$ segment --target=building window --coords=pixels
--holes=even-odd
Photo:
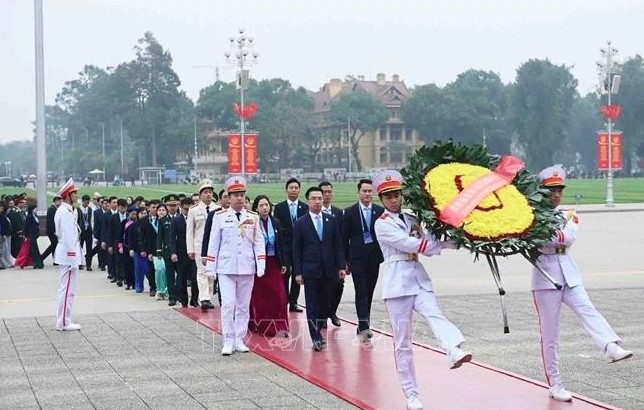
[[[399,125],[391,125],[390,128],[390,141],[401,141],[402,139],[402,127]]]
[[[395,119],[399,118],[399,110],[397,109],[391,109],[390,112],[390,117]]]
[[[386,142],[387,140],[387,128],[384,126],[379,128],[379,140],[382,142]]]
[[[386,165],[388,163],[387,158],[387,148],[385,147],[381,147],[380,150],[380,166]]]
[[[390,154],[390,159],[392,163],[397,165],[402,163],[403,161],[403,153],[401,152],[393,152],[391,153]]]

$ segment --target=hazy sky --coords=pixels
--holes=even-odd
[[[44,0],[44,20],[46,103],[51,104],[65,81],[75,79],[85,64],[110,67],[134,58],[133,47],[145,31],[151,31],[173,56],[174,68],[181,78],[183,89],[195,100],[200,90],[215,80],[214,65],[219,64],[221,80],[234,80],[234,69],[226,66],[223,53],[228,49],[228,40],[241,26],[254,38],[260,57],[259,64],[251,68],[251,75],[257,79],[280,77],[290,80],[293,85],[316,90],[331,78],[342,78],[347,74],[362,75],[373,80],[377,73],[398,74],[409,86],[432,83],[442,86],[454,80],[459,73],[471,68],[496,71],[506,83],[514,80],[517,66],[531,58],[548,58],[555,63],[570,65],[580,84],[579,91],[584,93],[594,88],[597,81],[596,61],[606,40],[612,40],[622,58],[644,53],[644,1],[453,1],[267,1],[137,1]],[[33,138],[31,121],[35,118],[34,57],[34,21],[32,0],[0,0],[0,143]]]

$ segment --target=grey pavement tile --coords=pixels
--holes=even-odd
[[[87,397],[80,395],[68,395],[64,397],[60,397],[38,398],[38,402],[42,409],[60,410],[61,409],[79,410],[84,409],[94,409],[94,407]]]
[[[292,395],[287,396],[266,396],[253,398],[250,400],[262,408],[288,408],[286,407],[295,408],[301,408],[305,407],[311,404],[300,397]]]
[[[209,407],[207,403],[211,403],[234,400],[238,401],[244,399],[241,392],[230,387],[226,387],[208,392],[205,393],[193,394],[193,397],[201,403]]]
[[[9,393],[13,391],[31,390],[31,385],[26,375],[22,374],[5,374],[3,369],[2,373],[2,377],[0,379],[0,398],[3,397],[3,393]]]
[[[117,397],[107,398],[99,400],[92,400],[93,406],[98,410],[122,410],[126,409],[130,410],[149,409],[150,407],[145,404],[141,399],[135,396],[127,396],[125,397]]]
[[[142,382],[144,381],[134,383],[128,382],[128,384],[136,393],[140,397],[145,400],[154,397],[163,397],[180,395],[185,393],[179,386],[173,383]]]
[[[345,401],[339,398],[328,393],[323,393],[321,394],[309,394],[301,398],[307,402],[321,409],[328,410],[333,410],[337,409],[342,410],[356,409],[356,407]]]
[[[216,391],[225,391],[230,389],[230,386],[222,381],[215,378],[211,376],[210,379],[198,379],[188,380],[190,379],[179,380],[173,379],[180,387],[188,393],[192,395],[215,392]]]
[[[184,409],[189,410],[196,409],[203,410],[205,407],[192,397],[184,394],[173,396],[155,397],[145,400],[145,402],[151,409],[164,410]]]
[[[200,395],[195,397],[196,400],[203,405],[206,409],[213,410],[224,410],[237,409],[241,410],[252,409],[257,409],[261,408],[251,401],[246,399],[218,401],[220,400],[210,401],[207,395]]]
[[[7,392],[2,394],[2,398],[1,407],[9,409],[18,408],[22,407],[37,408],[37,402],[35,397],[32,391],[18,391],[14,392]]]

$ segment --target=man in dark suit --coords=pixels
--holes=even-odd
[[[98,255],[98,265],[101,271],[105,271],[105,267],[107,264],[106,259],[106,251],[101,247],[102,238],[103,220],[107,215],[106,207],[107,202],[106,198],[96,198],[97,202],[97,206],[93,213],[94,224],[93,225],[93,236],[96,241],[96,244],[92,251],[93,253]]]
[[[110,253],[108,248],[111,246],[111,236],[110,238],[111,220],[114,214],[118,212],[118,198],[114,196],[110,196],[107,201],[108,207],[101,221],[101,247],[104,251],[106,260],[105,260],[108,270],[107,278],[111,280],[116,277],[115,270],[115,259],[116,257],[114,253]]]
[[[88,271],[92,271],[91,264],[93,256],[93,234],[92,227],[93,211],[90,206],[90,196],[86,194],[82,196],[81,206],[77,212],[77,222],[80,229],[80,246],[82,250],[85,246],[85,266]],[[82,270],[82,266],[78,268]]]
[[[358,189],[359,201],[355,204],[345,209],[343,219],[342,232],[345,255],[348,265],[348,269],[354,283],[355,293],[355,303],[358,320],[357,332],[365,341],[373,336],[370,328],[370,315],[373,296],[378,278],[380,265],[383,261],[383,256],[375,235],[374,226],[376,220],[381,216],[384,211],[382,207],[372,203],[373,184],[370,179],[361,179],[357,185]]]
[[[301,184],[296,178],[290,178],[285,185],[287,196],[286,200],[275,205],[273,216],[278,219],[282,228],[282,234],[284,245],[284,252],[287,270],[284,276],[285,285],[289,303],[289,311],[294,312],[302,312],[297,303],[300,292],[300,286],[294,279],[292,265],[293,267],[293,253],[292,249],[293,243],[293,226],[296,220],[305,215],[308,211],[308,204],[298,200]]]
[[[193,204],[191,197],[184,197],[181,201],[181,210],[172,220],[171,224],[170,245],[171,261],[177,264],[177,285],[179,296],[179,300],[184,308],[188,306],[187,282],[189,278],[191,282],[191,291],[190,306],[199,307],[199,293],[196,278],[196,270],[195,261],[188,258],[186,239],[186,223],[188,211]]]
[[[324,341],[320,331],[322,327],[322,323],[326,321],[328,305],[327,295],[330,289],[334,288],[339,280],[344,278],[346,274],[340,232],[335,218],[322,212],[322,189],[316,186],[308,189],[306,195],[309,208],[309,212],[295,222],[292,233],[293,237],[293,270],[297,284],[305,286],[306,312],[309,330],[315,351],[321,351]]]
[[[54,218],[56,211],[62,202],[62,198],[58,195],[53,198],[53,202],[51,206],[47,209],[46,224],[46,233],[50,241],[50,245],[45,250],[41,257],[44,262],[47,256],[53,255],[58,242],[58,239],[55,233],[55,225]]]
[[[113,257],[113,276],[110,283],[116,283],[118,287],[123,286],[123,281],[126,280],[125,273],[126,256],[118,250],[123,246],[123,222],[127,217],[126,209],[128,205],[126,199],[118,199],[116,202],[118,211],[110,215],[107,224],[106,241],[108,249],[108,254]],[[126,290],[131,289],[135,283],[129,283],[130,279],[127,277]]]
[[[319,183],[318,187],[322,189],[323,196],[322,211],[323,213],[331,215],[336,219],[338,228],[341,230],[343,218],[343,210],[331,204],[333,197],[333,185],[328,181],[324,181]],[[343,294],[344,284],[344,278],[343,280],[338,281],[336,286],[329,290],[328,299],[328,319],[330,319],[333,325],[338,327],[342,325],[337,315],[337,311]],[[327,324],[326,319],[321,327],[326,328]]]

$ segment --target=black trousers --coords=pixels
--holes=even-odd
[[[119,252],[117,248],[116,250],[115,248],[113,258],[113,277],[117,279],[117,282],[125,283],[127,285],[134,286],[134,270],[133,263],[129,254]]]
[[[177,285],[179,296],[179,300],[183,305],[188,304],[187,281],[191,280],[191,291],[190,302],[195,303],[199,303],[199,292],[197,284],[196,271],[196,265],[194,260],[186,259],[177,261]]]
[[[284,275],[284,279],[287,297],[288,298],[289,306],[297,306],[298,300],[300,293],[300,285],[296,282],[295,277],[293,273],[292,265],[288,265],[286,273]]]
[[[169,300],[173,300],[175,301],[179,300],[179,296],[177,274],[178,272],[177,267],[178,263],[172,262],[170,258],[164,258],[164,261],[166,269],[166,278]]]
[[[380,264],[368,261],[357,261],[351,264],[351,276],[354,282],[355,294],[355,302],[356,312],[358,319],[358,332],[365,330],[370,328],[370,317],[374,291],[376,286],[379,274],[379,268]]]
[[[147,277],[150,289],[151,292],[156,290],[155,268],[153,261],[148,261],[148,270]]]
[[[326,322],[328,305],[326,302],[331,289],[335,286],[337,282],[325,276],[318,278],[304,278],[304,288],[307,320],[309,332],[313,342],[323,340],[320,331],[322,324]]]
[[[332,284],[328,287],[328,291],[326,295],[326,308],[327,306],[326,315],[326,319],[336,316],[343,293],[344,285],[344,279],[336,281],[338,283]]]
[[[82,250],[85,246],[85,264],[87,268],[91,268],[91,264],[94,254],[94,250],[92,246],[93,242],[93,236],[91,231],[82,231],[80,234],[80,246]]]
[[[58,239],[56,235],[54,234],[52,235],[48,235],[49,241],[50,239],[50,244],[45,250],[41,257],[43,261],[48,257],[46,256],[52,255],[52,259],[55,251],[55,249],[58,243]]]

